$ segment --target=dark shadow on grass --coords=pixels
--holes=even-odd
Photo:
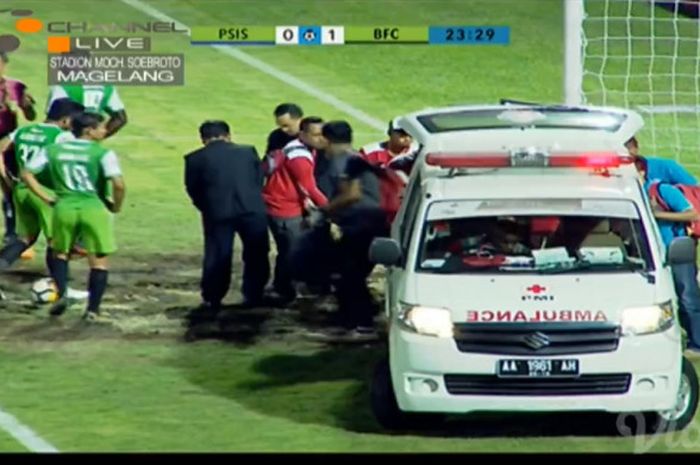
[[[503,414],[481,413],[448,417],[444,423],[399,433],[385,431],[376,423],[370,408],[369,393],[370,379],[375,365],[387,350],[381,346],[371,346],[299,347],[291,346],[286,354],[282,348],[278,353],[267,354],[271,349],[262,349],[260,355],[254,350],[248,349],[244,355],[231,353],[229,359],[211,360],[206,353],[183,346],[180,357],[175,363],[193,383],[216,395],[232,399],[254,411],[300,423],[323,425],[340,428],[351,432],[393,435],[418,435],[427,437],[490,438],[513,437],[616,436],[615,417],[610,415],[585,413],[545,414]]]

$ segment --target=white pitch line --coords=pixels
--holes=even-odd
[[[15,417],[9,413],[0,409],[0,428],[9,434],[31,452],[55,453],[60,451],[38,435],[35,431],[23,424]]]
[[[297,78],[286,72],[272,66],[236,48],[223,45],[211,45],[209,46],[228,56],[236,59],[260,71],[304,92],[329,105],[380,131],[384,131],[387,123],[371,116],[359,109]],[[176,24],[181,29],[187,29],[189,34],[189,27],[155,8],[140,0],[121,0],[122,2],[159,20]]]

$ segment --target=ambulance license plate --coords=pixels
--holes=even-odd
[[[498,361],[497,366],[497,375],[500,377],[530,377],[535,378],[558,377],[574,377],[579,375],[579,361],[576,359],[503,359]]]

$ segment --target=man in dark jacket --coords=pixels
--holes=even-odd
[[[243,246],[243,280],[242,291],[245,306],[253,307],[261,304],[265,286],[269,278],[267,218],[262,196],[263,176],[261,165],[256,149],[252,146],[231,143],[229,126],[224,121],[207,121],[201,125],[199,131],[204,147],[185,156],[185,181],[187,192],[196,208],[201,212],[203,225],[205,250],[201,286],[203,302],[196,314],[216,314],[230,286],[234,234],[239,233]]]

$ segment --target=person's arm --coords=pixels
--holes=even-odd
[[[54,206],[56,199],[46,193],[41,185],[37,180],[33,172],[25,168],[21,172],[20,176],[22,180],[32,192],[40,198],[44,202],[50,206]]]
[[[107,138],[115,134],[128,123],[127,116],[124,104],[120,98],[117,89],[114,88],[108,102],[107,101],[106,109],[110,116],[110,118],[106,126],[106,138]]]
[[[9,195],[14,185],[13,176],[18,176],[18,168],[14,150],[14,144],[10,143],[9,146],[0,147],[0,182],[3,192],[7,195]]]
[[[106,179],[109,179],[112,185],[112,199],[104,199],[106,207],[113,213],[119,213],[122,207],[126,192],[125,184],[123,178],[122,170],[121,170],[117,155],[114,151],[110,150],[103,157],[101,161],[101,168]]]
[[[111,202],[107,201],[107,207],[111,212],[116,213],[120,213],[126,193],[126,188],[123,176],[116,176],[111,178],[112,190],[112,198]]]
[[[313,171],[313,163],[309,158],[303,157],[295,157],[287,160],[286,165],[292,178],[302,192],[318,207],[326,205],[329,201],[317,186]]]
[[[651,201],[654,208],[654,215],[657,220],[685,223],[695,221],[700,217],[698,213],[688,201],[679,189],[669,185],[659,185],[658,194],[669,209],[666,211],[662,210],[656,201]]]
[[[27,121],[35,121],[37,114],[34,105],[36,102],[34,98],[30,94],[25,91],[22,94],[19,104],[24,116]]]
[[[252,147],[252,150],[250,152],[252,160],[253,168],[256,184],[257,185],[262,187],[264,185],[265,177],[263,168],[263,164],[260,159],[259,155],[255,147]]]
[[[668,182],[672,184],[676,184],[697,185],[698,183],[695,177],[684,167],[680,164],[674,160],[668,160],[666,165],[667,169],[667,174],[669,178]]]
[[[332,216],[340,210],[344,209],[360,200],[362,197],[362,187],[359,179],[343,179],[339,181],[338,190],[338,194],[331,200],[328,203],[322,210],[331,216]]]
[[[194,206],[201,211],[201,204],[202,192],[201,179],[197,164],[195,162],[193,155],[188,155],[185,159],[185,183],[186,191]]]

